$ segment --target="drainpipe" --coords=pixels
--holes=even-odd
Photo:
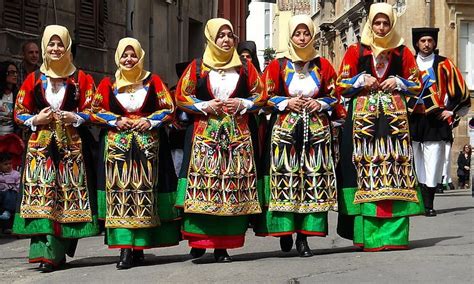
[[[218,13],[218,0],[213,0],[212,5],[212,18],[216,18]]]
[[[154,31],[154,27],[153,22],[154,24],[153,17],[153,1],[150,1],[150,9],[149,28],[149,51],[148,49],[149,56],[148,54],[149,62],[149,69],[152,71],[154,71],[154,67],[153,62],[154,64],[153,55],[153,49]],[[166,8],[169,9],[169,7]]]
[[[53,6],[54,16],[55,21],[54,24],[57,24],[57,15],[56,2],[55,0],[51,1],[53,2]]]
[[[133,0],[127,0],[126,9],[126,36],[129,37],[133,37],[133,21],[134,13],[135,1]]]
[[[425,0],[425,3],[427,7],[427,18],[426,16],[427,25],[425,26],[430,27],[431,27],[431,18],[432,4],[431,0]]]

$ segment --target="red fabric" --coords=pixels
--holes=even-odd
[[[387,245],[389,246],[383,246],[381,247],[368,249],[364,248],[363,250],[366,252],[375,252],[379,251],[396,250],[406,250],[410,248],[407,246],[393,246]]]
[[[381,218],[389,218],[393,217],[393,201],[391,200],[384,200],[382,201],[378,201],[376,205],[376,217]]]
[[[60,223],[57,222],[53,222],[54,235],[58,237],[61,237],[61,227]]]
[[[244,245],[245,237],[244,235],[236,236],[212,236],[202,235],[189,233],[182,231],[183,239],[188,240],[188,245],[193,248],[216,249],[228,249],[239,248]]]
[[[47,259],[43,257],[38,257],[40,258],[29,259],[29,263],[36,263],[43,262],[51,264],[54,266],[57,266],[57,264],[56,264],[51,260]]]
[[[22,157],[25,146],[23,142],[20,137],[15,134],[11,133],[13,134],[9,134],[0,136],[0,152],[9,153],[12,155],[12,165],[14,169],[15,169],[19,168],[22,164]]]

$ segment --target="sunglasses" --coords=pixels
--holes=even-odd
[[[8,77],[9,76],[17,75],[18,73],[18,71],[14,70],[8,70],[7,73]]]

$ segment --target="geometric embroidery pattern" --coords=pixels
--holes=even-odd
[[[252,143],[247,124],[247,116],[236,116],[224,115],[220,117],[211,117],[206,120],[200,120],[196,124],[188,173],[186,196],[183,212],[224,216],[234,216],[261,213],[256,186],[256,171]]]
[[[147,228],[159,226],[160,222],[157,212],[157,197],[155,191],[157,187],[158,179],[158,159],[159,139],[156,131],[147,131],[143,132],[131,131],[123,131],[117,132],[109,130],[107,139],[106,152],[106,217],[105,226],[108,228]]]
[[[316,113],[309,115],[291,112],[286,115],[280,115],[273,128],[271,143],[271,161],[270,174],[271,198],[269,204],[269,211],[276,211],[302,213],[323,212],[333,209],[337,209],[337,196],[335,170],[332,151],[330,122],[326,114]]]
[[[61,223],[92,222],[92,217],[87,186],[85,166],[81,150],[82,144],[76,129],[72,126],[65,125],[60,122],[54,121],[48,126],[31,134],[25,159],[25,169],[23,177],[23,193],[20,212],[21,218],[45,218]],[[54,136],[55,145],[51,145]]]
[[[405,103],[398,93],[386,93],[379,91],[366,96],[359,96],[354,107],[353,142],[354,147],[353,156],[353,162],[356,168],[358,189],[356,193],[354,203],[359,203],[383,200],[400,200],[418,202],[416,191],[416,179],[412,163],[412,151]]]

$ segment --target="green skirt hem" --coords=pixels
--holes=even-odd
[[[219,216],[199,214],[184,214],[183,223],[183,231],[187,233],[209,236],[233,236],[244,235],[248,227],[249,221],[249,215],[237,216]]]
[[[339,198],[338,211],[343,214],[350,215],[360,215],[370,217],[377,217],[377,202],[368,202],[355,204],[353,203],[357,189],[358,188],[343,188],[339,193]],[[417,192],[418,202],[412,202],[396,200],[393,200],[392,207],[392,217],[400,217],[424,214],[424,207],[422,199],[421,192],[419,188],[417,188]]]
[[[368,251],[372,250],[374,251],[388,249],[403,249],[408,248],[409,240],[409,217],[399,217],[386,219],[362,216],[356,216],[354,222],[354,244],[362,247]]]
[[[127,248],[142,248],[163,247],[177,245],[181,239],[181,230],[180,232],[181,225],[180,221],[175,221],[171,222],[163,222],[160,227],[135,229],[119,228],[107,228],[107,245],[112,248],[114,247]]]
[[[274,236],[291,234],[297,232],[303,233],[309,235],[327,236],[328,228],[327,212],[308,213],[306,214],[287,212],[281,212],[265,210],[262,214],[258,216],[254,232],[258,235],[274,235]]]
[[[55,228],[55,222],[48,219],[25,219],[21,217],[19,213],[16,212],[13,227],[13,233],[19,235],[54,235],[61,238],[71,238],[75,239],[93,236],[97,235],[99,232],[98,219],[97,215],[93,215],[92,222],[70,223],[56,223],[60,226]]]

